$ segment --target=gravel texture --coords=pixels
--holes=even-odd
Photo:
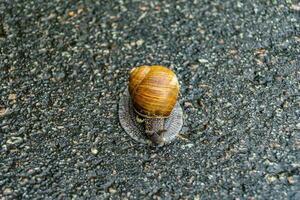
[[[228,1],[218,0],[183,0],[155,1],[119,0],[83,1],[1,0],[0,6],[0,199],[120,199],[300,199],[300,41],[300,4],[295,0]],[[127,84],[128,73],[131,68],[144,64],[161,64],[172,68],[177,74],[181,84],[181,103],[185,113],[185,122],[182,132],[182,138],[167,146],[160,148],[140,145],[132,140],[122,129],[118,121],[117,110],[118,101]]]

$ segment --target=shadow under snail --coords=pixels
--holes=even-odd
[[[154,65],[156,66],[143,66],[131,69],[130,74],[128,88],[120,99],[119,106],[119,118],[121,125],[124,129],[132,138],[141,143],[146,143],[150,140],[153,144],[162,146],[163,145],[169,143],[175,139],[183,124],[183,111],[178,102],[179,90],[180,89],[177,77],[174,72],[167,68],[162,66]]]

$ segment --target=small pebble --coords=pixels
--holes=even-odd
[[[300,123],[298,123],[297,125],[296,123],[296,128],[299,129],[300,129]]]
[[[3,194],[6,195],[12,194],[12,192],[13,192],[11,188],[6,188],[3,190]]]
[[[0,107],[0,116],[4,116],[7,112],[8,109],[3,107]]]
[[[74,11],[70,11],[69,13],[68,11],[68,16],[71,17],[75,16],[75,12]]]
[[[9,144],[13,144],[16,145],[14,144],[19,144],[23,142],[23,138],[19,137],[16,137],[12,136],[12,137],[8,139],[6,143]]]
[[[16,100],[17,95],[13,93],[11,94],[9,94],[8,99],[9,100]]]
[[[91,152],[93,155],[97,155],[98,154],[98,150],[95,148],[91,148]]]
[[[207,63],[210,62],[206,59],[199,59],[197,60],[201,63]]]
[[[290,184],[293,184],[297,181],[292,177],[294,176],[289,176],[287,179]]]
[[[117,192],[117,190],[111,187],[108,189],[109,193],[112,193],[113,194]]]
[[[136,45],[139,46],[143,45],[144,44],[144,40],[140,39],[141,40],[136,41]]]
[[[184,106],[187,107],[193,107],[193,104],[190,102],[184,102]]]
[[[266,178],[269,184],[270,183],[271,183],[277,180],[277,178],[276,177],[271,175],[267,175]]]
[[[182,149],[191,148],[195,145],[191,143],[190,144],[182,145],[181,147]]]
[[[291,9],[296,11],[300,11],[300,4],[293,4],[292,6],[291,4]]]

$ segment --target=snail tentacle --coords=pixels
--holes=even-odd
[[[145,121],[145,132],[147,136],[153,143],[158,144],[162,144],[164,143],[164,139],[162,134],[160,134],[164,132],[164,119],[154,118],[146,118]]]

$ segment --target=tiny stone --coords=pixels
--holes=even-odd
[[[230,49],[232,50],[229,50],[229,54],[231,55],[235,55],[239,52],[238,51],[234,49]]]
[[[142,11],[145,11],[149,9],[147,6],[141,6],[138,8]]]
[[[141,46],[144,42],[145,41],[141,39],[137,41],[136,42],[137,46]]]
[[[187,107],[192,107],[194,105],[192,103],[188,102],[184,102],[184,106]]]
[[[130,46],[132,46],[132,47],[136,45],[136,42],[132,41],[131,43],[130,41]]]
[[[191,148],[195,145],[193,144],[189,144],[185,145],[186,147]]]
[[[281,147],[280,144],[276,143],[272,143],[271,142],[270,147],[274,148],[278,148]]]
[[[18,144],[23,142],[23,138],[19,137],[13,137],[15,136],[11,137],[11,138],[7,140],[7,144]]]
[[[276,177],[271,175],[267,175],[266,178],[269,184],[270,183],[271,183],[277,180],[277,178]]]
[[[12,93],[13,94],[9,94],[8,99],[9,100],[15,100],[17,96],[16,94]]]
[[[195,64],[192,64],[191,67],[192,70],[195,70],[199,68],[199,65]]]
[[[187,145],[182,145],[181,147],[183,150],[189,148],[193,147],[195,145],[193,144],[185,144]]]
[[[117,192],[117,190],[111,187],[108,189],[109,192],[113,194]]]
[[[74,11],[70,11],[69,13],[68,11],[68,16],[72,17],[75,16],[75,12]]]
[[[27,178],[23,178],[20,182],[20,185],[24,186],[25,185],[28,183],[28,179]]]
[[[225,43],[223,39],[221,39],[217,42],[222,45]]]
[[[7,145],[3,145],[2,148],[3,151],[7,151],[8,149],[7,150]]]
[[[207,63],[210,62],[206,59],[199,59],[197,60],[201,63]]]
[[[300,123],[297,123],[296,126],[297,129],[300,129]]]
[[[300,4],[293,4],[292,6],[291,4],[291,9],[296,11],[300,11]]]
[[[3,193],[4,195],[8,195],[12,193],[12,189],[11,188],[8,188],[4,189]]]
[[[0,107],[0,116],[4,116],[7,112],[8,109],[4,108],[5,107]]]
[[[200,200],[200,198],[199,194],[198,194],[194,196],[194,200]]]
[[[91,148],[91,152],[93,155],[97,155],[98,154],[98,150],[95,148]]]
[[[289,176],[287,179],[290,184],[294,184],[296,182],[294,178],[292,177],[294,176]]]
[[[57,80],[61,80],[65,78],[65,73],[64,72],[60,72],[56,74],[55,77]]]

